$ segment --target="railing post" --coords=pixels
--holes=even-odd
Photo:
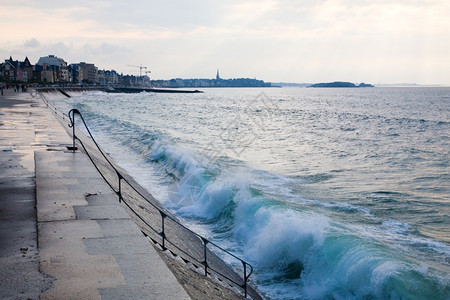
[[[75,132],[75,113],[79,113],[79,111],[75,109],[71,109],[68,114],[69,118],[71,122],[72,123],[68,125],[71,127],[72,127],[72,135],[73,133],[72,140],[73,140],[72,147],[67,147],[68,150],[72,150],[74,153],[77,149],[75,142],[76,137]],[[72,117],[71,115],[72,113]]]
[[[244,271],[244,294],[246,299],[247,297],[247,280],[248,280],[247,276],[246,267],[246,263],[243,261],[242,260]]]
[[[207,270],[208,266],[207,259],[207,244],[209,241],[203,237],[201,237],[203,244],[204,260],[204,266],[205,272],[205,276],[207,276]]]
[[[73,113],[72,125],[73,133],[73,141],[72,150],[74,151],[76,150],[75,141],[76,136],[75,135],[75,113]]]
[[[121,189],[121,181],[123,178],[123,177],[117,170],[116,173],[118,177],[118,189],[119,203],[121,203],[123,198],[122,196]]]
[[[161,217],[162,221],[162,227],[161,231],[162,230],[160,234],[162,238],[162,246],[163,250],[166,250],[165,243],[165,222],[166,214],[160,210]]]

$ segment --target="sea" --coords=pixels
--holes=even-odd
[[[160,93],[114,94],[95,92],[80,94],[71,98],[54,98],[53,103],[66,113],[73,108],[80,110],[98,143],[112,158],[187,226],[250,263],[255,268],[249,282],[267,299],[450,299],[450,88],[444,87],[306,88],[284,88],[208,88],[197,94]]]

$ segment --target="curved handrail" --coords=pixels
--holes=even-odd
[[[163,249],[167,249],[165,243],[169,243],[174,247],[200,264],[204,266],[205,276],[208,274],[208,268],[239,287],[243,288],[245,297],[247,297],[247,283],[254,270],[252,265],[207,239],[188,228],[169,214],[162,210],[145,196],[126,178],[120,173],[100,147],[94,138],[87,125],[81,113],[78,109],[71,109],[68,114],[70,121],[68,125],[73,131],[73,151],[76,151],[75,143],[76,139],[80,143],[91,162],[105,181],[116,194],[119,198],[119,202],[123,202],[148,228],[161,237],[162,242],[156,241]],[[181,248],[169,240],[166,236],[164,228],[166,218],[171,220],[184,230],[199,238],[202,242],[203,246],[203,252],[204,260],[201,261],[194,257],[185,250]],[[243,283],[236,282],[234,279],[209,266],[207,256],[207,246],[209,243],[219,250],[228,255],[241,262],[243,266]],[[82,122],[89,136],[104,159],[117,175],[118,181],[118,188],[117,190],[101,171],[82,141],[75,133],[75,115],[79,115]],[[124,198],[122,192],[122,180],[135,192],[143,199],[160,213],[162,222],[161,226],[162,230],[160,232],[152,226],[138,213],[131,206]],[[247,268],[251,269],[247,275]]]

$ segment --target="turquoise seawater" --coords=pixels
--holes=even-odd
[[[449,169],[450,131],[450,88],[375,88],[312,89],[301,88],[239,89],[205,89],[203,94],[117,94],[95,93],[52,101],[65,112],[75,107],[81,111],[102,147],[141,184],[192,228],[251,263],[256,269],[251,281],[269,299],[450,299],[450,182]]]

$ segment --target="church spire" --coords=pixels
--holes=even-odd
[[[219,75],[219,71],[217,68],[216,80],[220,80],[221,79]]]

